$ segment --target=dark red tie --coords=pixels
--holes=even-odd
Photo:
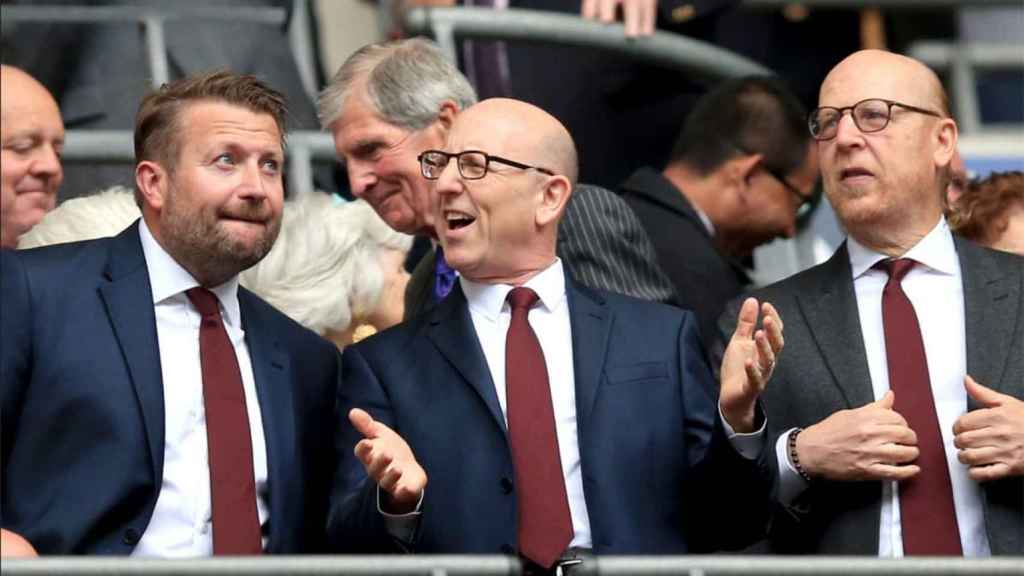
[[[243,385],[235,351],[223,324],[216,296],[205,288],[192,288],[185,293],[202,316],[200,331],[200,351],[208,444],[213,532],[213,555],[260,555],[262,548],[260,527],[257,513],[251,439]]]
[[[520,287],[512,290],[508,297],[512,312],[506,345],[506,382],[508,427],[517,487],[519,552],[525,558],[545,568],[550,568],[567,548],[574,535],[560,458],[547,371],[543,353],[538,340],[527,319],[529,311],[538,301],[538,295],[531,289]]]
[[[911,259],[883,260],[877,266],[890,274],[882,298],[883,320],[890,387],[895,393],[894,410],[901,414],[916,433],[920,454],[915,463],[922,469],[918,475],[899,484],[899,495],[904,555],[963,555],[954,506],[951,482],[929,378],[925,352],[918,320],[912,304],[901,287],[901,281],[915,264]]]

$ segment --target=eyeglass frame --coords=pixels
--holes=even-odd
[[[763,161],[763,154],[754,152],[739,144],[733,143],[732,146],[745,155],[749,155],[762,154],[762,159],[759,163],[762,169],[784,186],[797,200],[795,212],[798,219],[803,218],[813,207],[815,200],[815,195],[813,189],[810,195],[805,195],[783,175],[780,171]]]
[[[815,141],[828,141],[834,139],[838,134],[838,125],[846,111],[849,111],[854,124],[861,133],[867,134],[881,132],[890,124],[892,117],[892,107],[897,106],[915,112],[935,117],[940,119],[946,117],[940,113],[895,101],[879,98],[867,98],[852,105],[844,107],[820,106],[812,110],[808,115],[808,129]],[[884,102],[887,106],[886,121],[880,128],[873,130],[864,130],[861,126],[854,111],[858,106],[871,101]],[[823,110],[836,110],[837,114],[835,134],[827,138],[822,138],[815,134],[813,126],[817,114]]]
[[[461,177],[466,180],[477,180],[482,179],[488,174],[491,162],[495,162],[524,170],[532,169],[551,176],[557,175],[552,171],[542,167],[529,165],[495,155],[491,155],[481,150],[466,150],[456,153],[449,153],[441,150],[432,149],[424,151],[417,156],[421,170],[421,175],[428,180],[436,180],[440,178],[440,174],[433,178],[428,175],[426,166],[424,162],[424,157],[429,154],[440,154],[446,157],[442,172],[450,162],[452,158],[456,158],[456,166]],[[465,174],[461,165],[461,157],[468,154],[479,154],[484,156],[485,160],[483,173],[479,176],[472,177]]]

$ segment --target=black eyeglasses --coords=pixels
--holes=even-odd
[[[782,172],[768,165],[762,160],[759,164],[764,170],[781,184],[794,197],[796,209],[795,209],[797,218],[801,219],[813,209],[814,205],[814,195],[804,195],[799,188],[792,184]],[[756,154],[737,143],[732,145],[742,153],[748,155]]]
[[[548,175],[555,175],[552,171],[544,168],[525,164],[476,150],[468,150],[458,153],[449,153],[438,150],[426,150],[418,156],[422,175],[429,180],[438,180],[451,158],[456,158],[459,172],[462,177],[467,180],[474,180],[483,178],[487,174],[490,164],[494,162],[525,170],[533,169]]]
[[[871,133],[878,132],[886,128],[890,121],[892,113],[892,107],[897,106],[915,112],[941,118],[942,115],[933,111],[889,100],[874,98],[860,101],[851,106],[840,108],[825,106],[812,110],[808,117],[808,126],[811,134],[815,139],[820,141],[829,140],[836,137],[840,120],[845,112],[849,110],[857,128],[863,133]]]

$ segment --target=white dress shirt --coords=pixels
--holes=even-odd
[[[186,290],[198,286],[198,282],[157,243],[144,221],[140,221],[139,230],[152,291],[160,356],[165,420],[162,482],[153,515],[132,556],[185,557],[212,555],[212,514],[206,426],[199,344],[200,315],[185,294]],[[251,439],[259,521],[263,526],[268,518],[266,449],[260,407],[255,387],[252,366],[242,327],[237,293],[238,281],[237,277],[211,290],[218,298],[225,327],[236,353],[245,394]]]
[[[953,440],[953,424],[967,410],[967,397],[963,382],[966,371],[966,350],[963,288],[960,265],[953,239],[945,219],[941,218],[935,227],[903,256],[919,263],[902,279],[902,288],[913,305],[921,328],[930,381],[952,485],[954,504],[964,556],[990,556],[990,551],[984,522],[981,488],[968,476],[968,467],[959,462]],[[889,276],[885,271],[872,268],[877,262],[889,258],[862,245],[851,237],[847,242],[861,327],[874,397],[877,402],[890,390],[882,315],[882,293]],[[898,482],[884,481],[879,532],[879,555],[883,557],[903,557]],[[791,431],[779,438],[776,448],[781,478],[780,495],[784,502],[790,502],[807,486],[788,459],[787,441]]]

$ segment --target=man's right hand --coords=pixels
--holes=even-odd
[[[839,411],[818,423],[803,430],[797,438],[796,450],[800,463],[809,476],[835,480],[902,480],[915,476],[921,469],[912,463],[918,456],[916,435],[901,415],[893,410],[894,393],[890,390],[882,399],[857,409]]]
[[[354,452],[363,464],[367,473],[389,497],[382,505],[386,512],[393,514],[407,514],[415,511],[427,482],[426,473],[416,460],[410,448],[402,437],[385,425],[374,420],[365,410],[353,409],[349,413],[350,423],[365,437],[355,447]]]

